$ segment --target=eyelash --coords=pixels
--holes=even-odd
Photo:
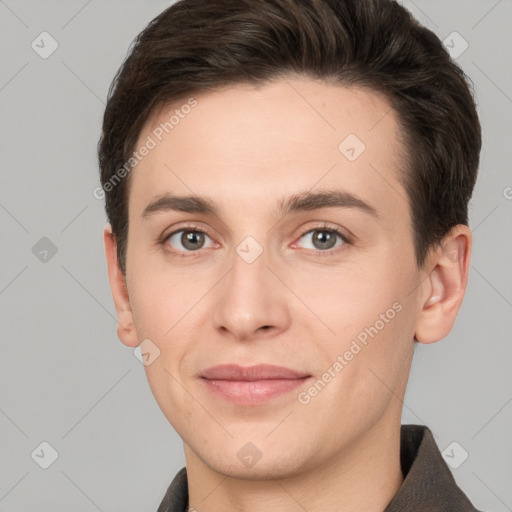
[[[337,228],[330,227],[325,223],[324,224],[311,228],[305,230],[299,235],[298,239],[309,233],[316,231],[325,231],[338,236],[342,240],[343,244],[334,248],[323,251],[321,250],[316,250],[315,252],[323,257],[328,257],[337,255],[340,250],[343,250],[343,246],[347,244],[353,244],[352,240],[346,235],[340,232]],[[195,232],[202,233],[212,238],[205,230],[193,225],[186,225],[177,230],[163,236],[158,243],[161,245],[166,246],[169,239],[174,235],[181,232]],[[177,257],[196,257],[195,254],[200,252],[200,250],[196,251],[179,251],[171,250],[172,254]]]

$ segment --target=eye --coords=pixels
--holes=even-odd
[[[332,228],[319,227],[315,229],[307,231],[301,236],[299,240],[303,240],[302,245],[304,248],[319,251],[326,252],[332,249],[343,245],[348,242],[347,238],[337,230]]]
[[[197,229],[182,229],[172,233],[167,236],[164,241],[165,244],[169,244],[175,250],[179,252],[193,252],[213,246],[213,242],[209,236],[204,231]],[[210,245],[204,245],[208,243],[207,240],[210,240]]]

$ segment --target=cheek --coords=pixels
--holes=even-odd
[[[191,399],[184,389],[182,383],[180,386],[181,379],[175,369],[169,367],[168,360],[163,352],[160,357],[154,361],[151,365],[145,367],[146,375],[151,391],[160,409],[171,425],[179,432],[190,432],[194,429],[193,413],[198,414],[191,406]],[[175,413],[179,410],[179,414]]]
[[[133,279],[129,290],[130,300],[134,321],[139,335],[152,339],[164,341],[172,335],[174,329],[178,327],[180,322],[200,299],[204,295],[206,286],[203,279],[199,276],[195,279],[188,278],[174,271],[169,273],[169,269],[147,268],[140,267],[137,277]]]
[[[377,418],[391,402],[396,401],[396,407],[400,402],[395,398],[401,395],[407,380],[414,347],[413,337],[414,333],[413,311],[410,304],[398,300],[392,301],[378,306],[371,315],[361,315],[361,319],[364,323],[347,337],[343,353],[344,367],[335,393],[351,395],[348,402],[353,409],[352,413],[357,414],[360,407],[367,407],[369,416]]]
[[[412,351],[414,330],[414,305],[409,295],[411,279],[403,273],[392,278],[381,278],[388,275],[384,266],[378,268],[374,266],[365,272],[355,268],[327,272],[305,273],[293,281],[292,285],[304,302],[310,306],[318,320],[313,319],[299,326],[308,332],[308,337],[315,346],[316,353],[321,355],[322,367],[320,373],[329,369],[337,375],[333,389],[340,387],[342,394],[349,391],[361,396],[386,393],[386,386],[379,381],[379,376],[393,388],[397,386]],[[319,331],[319,321],[330,330]],[[335,362],[340,363],[333,369]]]
[[[394,318],[396,311],[392,309],[394,303],[401,300],[403,296],[402,286],[398,279],[384,279],[380,276],[386,273],[374,265],[361,270],[364,265],[347,265],[339,268],[333,267],[303,267],[288,274],[288,282],[298,298],[316,315],[335,336],[344,339],[355,337],[366,328],[371,326],[379,319],[379,315],[384,314],[391,309],[387,316]]]

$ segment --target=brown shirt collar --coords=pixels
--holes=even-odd
[[[404,482],[384,512],[407,512],[411,511],[424,512],[450,511],[463,512],[479,512],[473,506],[467,497],[457,485],[449,468],[442,456],[428,427],[421,425],[401,425],[401,450],[400,455],[402,471],[404,475]]]
[[[468,498],[457,485],[449,468],[443,458],[428,427],[421,425],[401,425],[401,465],[404,476],[404,483],[383,512],[444,512],[448,511],[461,512],[479,512],[472,505]],[[182,468],[173,479],[157,512],[186,512],[188,500],[188,492],[186,468]]]

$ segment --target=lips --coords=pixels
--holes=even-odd
[[[208,391],[221,398],[237,405],[257,405],[267,402],[276,397],[289,392],[301,385],[312,376],[306,373],[279,366],[263,364],[247,367],[227,364],[213,367],[203,371],[200,376]]]
[[[285,367],[272,365],[263,364],[247,367],[229,364],[212,367],[206,370],[201,373],[201,377],[212,380],[252,381],[278,379],[297,379],[307,377],[310,375],[305,373],[296,371]]]

